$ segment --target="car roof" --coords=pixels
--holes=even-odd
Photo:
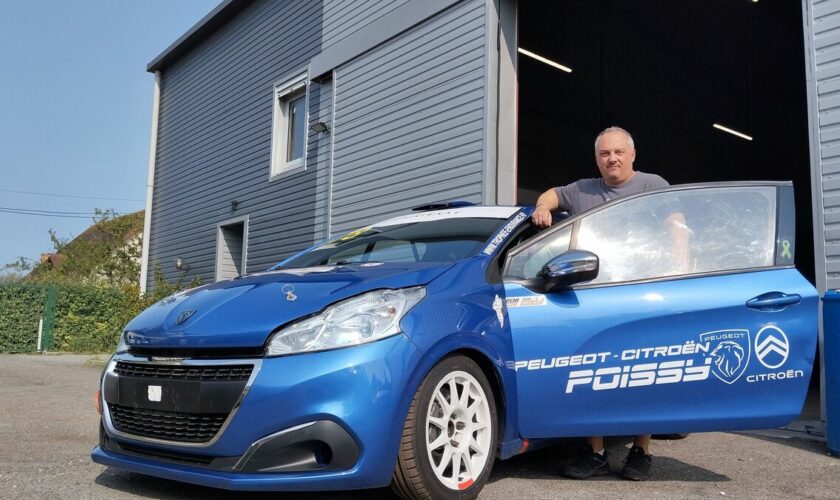
[[[395,217],[381,221],[371,227],[380,227],[396,225],[419,222],[423,222],[461,218],[491,218],[495,219],[506,220],[522,208],[518,206],[471,206],[467,207],[448,208],[440,210],[434,210],[412,213]]]

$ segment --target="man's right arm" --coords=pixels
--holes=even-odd
[[[552,217],[551,212],[559,208],[559,200],[556,193],[555,188],[550,188],[542,194],[538,198],[535,210],[532,216],[532,221],[536,226],[544,228],[550,227],[552,223]]]

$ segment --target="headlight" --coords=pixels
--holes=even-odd
[[[117,346],[115,350],[115,354],[119,354],[122,353],[127,352],[129,347],[126,341],[126,332],[124,332],[120,335],[120,339]]]
[[[268,342],[266,354],[272,356],[332,349],[357,345],[382,339],[400,333],[400,319],[427,294],[424,286],[393,290],[378,290],[360,295],[331,305],[322,313],[316,316],[290,325],[275,333]]]

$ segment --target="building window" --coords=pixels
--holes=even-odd
[[[279,85],[275,85],[274,98],[271,165],[270,178],[292,171],[301,170],[305,167],[306,140],[307,134],[307,96],[306,75],[302,74],[292,80]]]

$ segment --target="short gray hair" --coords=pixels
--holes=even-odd
[[[604,135],[611,132],[619,132],[623,134],[627,137],[628,143],[631,149],[635,149],[634,142],[633,138],[629,132],[622,128],[617,126],[610,126],[602,131],[598,134],[595,140],[594,146],[597,152],[597,144],[599,139]]]

